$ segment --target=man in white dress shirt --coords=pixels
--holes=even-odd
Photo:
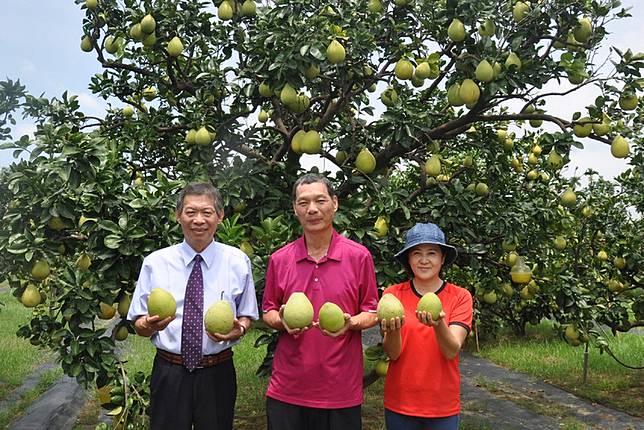
[[[218,225],[224,217],[221,195],[213,185],[206,183],[194,183],[186,186],[180,193],[176,208],[176,218],[181,225],[184,237],[184,242],[155,251],[144,259],[128,315],[139,335],[149,337],[157,349],[150,382],[151,400],[150,411],[151,429],[205,429],[232,429],[237,386],[231,347],[249,330],[252,320],[259,318],[250,260],[241,250],[215,241],[214,236]],[[206,332],[203,323],[203,315],[210,305],[221,299],[231,302],[235,315],[233,330],[226,334],[211,334]],[[176,316],[163,319],[148,315],[147,302],[152,288],[161,288],[172,294],[177,303]],[[201,353],[195,357],[201,343]],[[193,323],[193,327],[186,327],[189,322]]]

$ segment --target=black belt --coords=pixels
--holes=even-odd
[[[216,354],[208,355],[203,356],[200,361],[199,367],[211,367],[221,363],[228,360],[232,358],[234,352],[229,348]],[[173,364],[179,365],[183,365],[183,359],[181,355],[172,353],[161,349],[157,349],[157,353],[160,357],[169,362]]]

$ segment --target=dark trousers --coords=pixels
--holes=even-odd
[[[334,409],[324,409],[307,407],[295,405],[283,402],[267,397],[266,406],[268,425],[268,430],[359,430],[362,428],[361,417],[361,405],[353,407]]]
[[[446,417],[434,418],[427,418],[404,415],[385,409],[385,418],[387,430],[458,430],[459,426],[459,415],[455,415]]]
[[[191,372],[181,365],[173,364],[165,360],[157,355],[154,360],[150,386],[151,395],[150,414],[150,430],[192,430],[194,424],[194,430],[232,430],[237,387],[235,369],[232,358],[211,367],[196,369]]]

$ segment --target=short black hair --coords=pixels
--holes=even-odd
[[[219,190],[213,185],[209,183],[202,182],[198,183],[190,183],[183,188],[179,194],[176,206],[176,213],[182,213],[185,197],[189,195],[203,195],[208,196],[213,200],[215,211],[219,214],[223,209],[223,201]]]
[[[296,192],[297,188],[301,185],[316,183],[322,183],[326,186],[328,194],[332,198],[336,196],[336,192],[332,184],[329,179],[324,176],[312,173],[307,173],[297,179],[293,186],[292,193],[292,198],[294,202],[296,199]]]

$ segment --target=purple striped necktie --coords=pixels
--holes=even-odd
[[[203,276],[201,266],[202,256],[198,254],[194,258],[194,263],[186,288],[184,300],[182,328],[181,351],[184,366],[189,370],[194,370],[200,363],[202,356],[203,318],[203,303],[204,299],[203,288]]]

